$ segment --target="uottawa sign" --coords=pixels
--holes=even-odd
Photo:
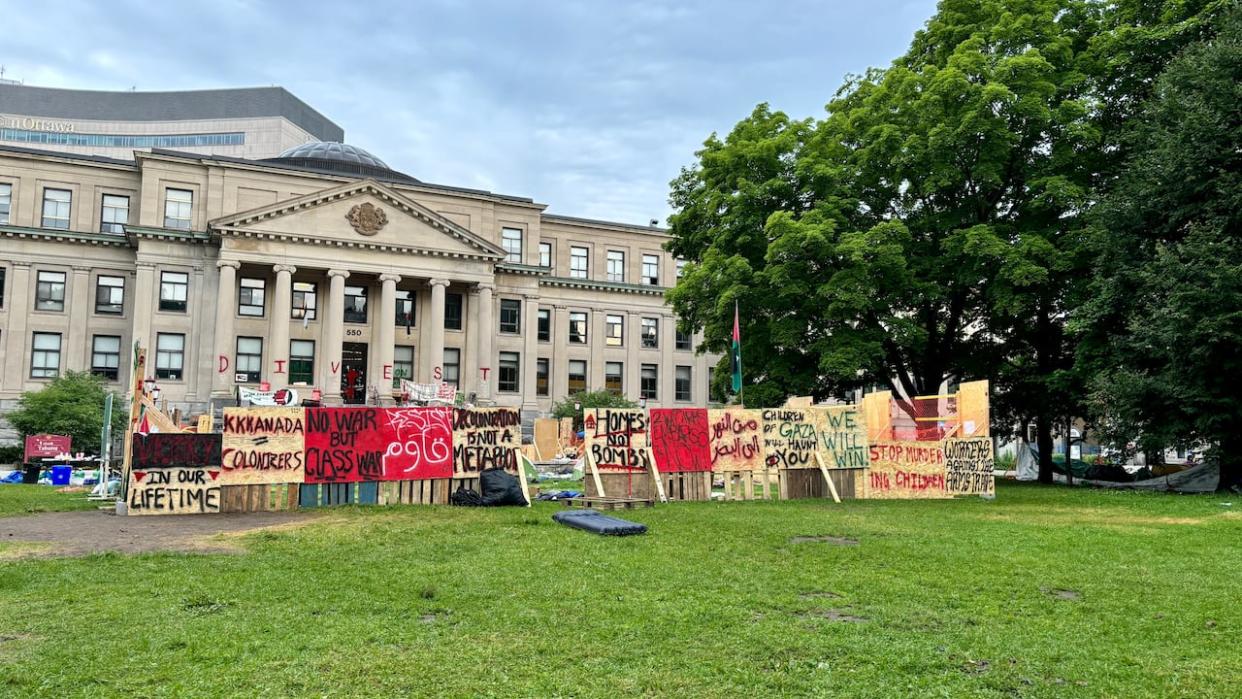
[[[65,435],[38,434],[27,436],[25,440],[25,454],[24,461],[29,462],[36,458],[54,457],[60,454],[70,453],[71,447],[71,437]]]

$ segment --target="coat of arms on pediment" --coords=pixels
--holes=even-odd
[[[353,206],[348,212],[346,218],[357,233],[368,236],[375,235],[388,223],[387,216],[383,209],[377,207],[369,202]]]

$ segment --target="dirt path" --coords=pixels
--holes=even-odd
[[[314,518],[315,513],[295,512],[129,517],[89,511],[77,511],[0,518],[0,558],[35,556],[74,556],[106,551],[133,553],[165,551],[237,552],[241,549],[234,544],[215,535],[241,533],[274,527],[298,526]],[[11,549],[6,557],[4,549]]]

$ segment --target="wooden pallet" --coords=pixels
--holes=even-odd
[[[405,504],[424,505],[450,505],[450,495],[461,486],[479,492],[480,488],[478,477],[461,479],[436,479],[397,481],[388,481],[380,484],[379,500],[378,504],[383,505]]]
[[[722,473],[724,484],[724,492],[727,500],[743,500],[774,499],[778,498],[778,473],[774,470],[754,470],[752,471],[735,471]]]
[[[281,483],[279,484],[227,485],[221,487],[220,512],[225,513],[241,513],[297,510],[300,506],[300,495],[301,483]]]
[[[601,497],[579,497],[577,498],[569,498],[561,500],[565,507],[606,510],[631,509],[655,506],[655,499],[645,498]]]
[[[832,494],[825,479],[824,471],[817,469],[791,469],[780,471],[780,499],[831,498]],[[827,469],[827,473],[841,499],[852,499],[860,497],[864,483],[865,469]]]

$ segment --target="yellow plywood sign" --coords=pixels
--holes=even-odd
[[[131,470],[126,500],[129,515],[207,514],[220,512],[221,490],[219,479],[220,469],[213,467],[178,467],[145,469],[137,467]]]
[[[872,444],[869,448],[869,470],[867,474],[867,497],[883,499],[947,498],[944,450],[941,442],[907,441],[889,441]]]
[[[763,416],[760,410],[734,409],[713,409],[708,411],[709,432],[712,467],[713,472],[760,471],[765,470],[765,460],[763,446]]]
[[[521,446],[521,423],[518,410],[510,408],[478,408],[470,409],[454,408],[453,420],[454,478],[476,478],[483,469],[502,468],[516,475],[518,467],[516,450]]]
[[[641,409],[621,409],[600,408],[584,410],[584,436],[586,448],[589,452],[597,469],[604,471],[646,471],[651,467],[652,461],[649,438],[649,418],[647,412]]]
[[[763,440],[766,463],[770,468],[781,469],[815,469],[819,467],[815,459],[817,444],[815,429],[809,409],[796,409],[781,408],[763,410]]]
[[[947,439],[944,443],[946,477],[946,490],[951,495],[994,495],[994,462],[992,441],[990,437],[977,437],[966,439]]]
[[[853,405],[843,405],[810,408],[813,421],[819,452],[825,466],[830,469],[864,468],[868,465],[867,432],[865,422],[857,407]]]
[[[223,452],[222,477],[226,485],[300,482],[304,481],[305,437],[305,410],[299,407],[252,407],[248,408],[224,408]]]

